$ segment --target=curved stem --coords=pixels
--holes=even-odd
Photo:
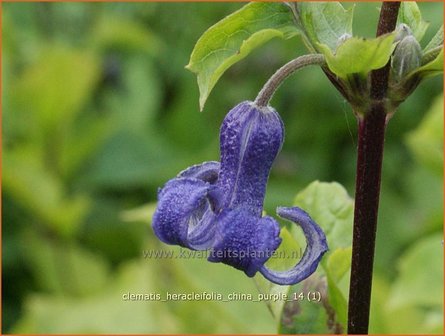
[[[384,102],[387,92],[390,67],[389,61],[386,66],[371,72],[371,82],[370,97],[372,102],[364,115],[359,117],[358,148],[354,220],[352,258],[348,312],[348,334],[367,334],[368,331],[374,256],[379,200],[385,129],[387,116],[391,112]],[[390,32],[395,29],[400,2],[383,2],[377,30],[377,36]]]
[[[267,106],[273,95],[278,88],[287,77],[296,71],[307,66],[314,65],[325,65],[325,57],[321,54],[310,54],[301,56],[289,62],[276,71],[263,87],[257,96],[254,103],[258,106]]]

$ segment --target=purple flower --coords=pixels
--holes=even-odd
[[[223,121],[220,132],[220,142],[221,162],[207,162],[188,168],[166,184],[158,193],[158,206],[153,217],[153,227],[155,233],[161,241],[197,250],[210,250],[209,262],[222,262],[244,271],[250,277],[254,276],[258,271],[271,281],[283,285],[294,284],[306,278],[315,271],[322,256],[327,250],[326,238],[319,226],[300,208],[278,208],[277,213],[281,217],[299,224],[306,236],[307,246],[304,255],[297,265],[286,271],[272,271],[264,265],[281,243],[279,223],[271,217],[262,215],[266,187],[271,167],[283,144],[284,128],[279,114],[272,107],[260,107],[251,102],[246,101],[238,105],[229,112]]]

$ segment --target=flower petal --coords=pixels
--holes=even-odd
[[[163,242],[169,244],[177,244],[186,247],[197,249],[205,249],[210,247],[214,228],[214,223],[210,220],[211,216],[208,212],[211,212],[209,201],[207,196],[211,185],[208,183],[196,178],[185,178],[181,177],[170,180],[158,194],[159,199],[157,208],[153,216],[153,228],[156,235]]]
[[[260,270],[264,277],[277,284],[284,285],[291,285],[299,282],[310,276],[316,269],[321,258],[328,249],[325,235],[321,229],[310,217],[306,212],[299,208],[295,207],[286,208],[280,206],[277,210],[278,215],[283,218],[290,220],[298,224],[302,229],[307,241],[307,245],[302,258],[301,259],[298,264],[291,269],[286,271],[276,271],[268,269],[267,267],[263,265]]]
[[[278,223],[271,217],[258,218],[245,209],[239,208],[234,210],[223,210],[217,218],[217,227],[215,233],[215,238],[214,245],[208,260],[212,262],[222,262],[244,271],[251,278],[272,255],[281,242],[279,235],[280,229]]]
[[[220,168],[220,163],[216,161],[207,161],[209,162],[204,162],[200,164],[194,165],[180,172],[176,177],[187,177],[196,178],[202,180],[211,184],[214,184],[217,180]]]
[[[221,208],[234,208],[241,206],[257,216],[261,216],[266,186],[272,164],[282,146],[284,133],[283,123],[277,112],[272,107],[258,107],[252,102],[247,101],[237,105],[226,116],[222,124],[220,132],[221,167],[217,184],[225,198]]]

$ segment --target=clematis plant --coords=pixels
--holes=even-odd
[[[195,250],[210,250],[209,261],[224,263],[244,271],[247,276],[252,277],[258,272],[271,281],[281,285],[295,284],[306,278],[314,272],[322,256],[327,250],[326,238],[322,230],[302,209],[295,207],[279,207],[277,211],[278,215],[301,226],[307,240],[306,250],[300,261],[292,268],[286,271],[270,270],[265,264],[281,243],[279,222],[269,216],[262,216],[264,200],[267,182],[272,165],[283,144],[284,134],[284,126],[279,114],[270,106],[259,105],[255,102],[246,101],[239,104],[230,111],[222,122],[220,133],[220,142],[221,162],[207,162],[188,168],[166,184],[158,193],[159,202],[153,218],[153,228],[159,239],[168,244],[175,244]]]
[[[271,167],[283,143],[284,127],[279,115],[269,104],[270,99],[287,76],[305,66],[318,65],[330,81],[350,105],[357,120],[358,127],[356,185],[352,247],[352,258],[345,258],[346,250],[336,249],[324,264],[340,264],[341,273],[351,270],[348,307],[330,271],[326,271],[328,303],[324,303],[335,332],[342,333],[346,325],[350,334],[364,334],[368,332],[373,266],[385,131],[387,124],[398,108],[424,79],[443,73],[443,25],[423,50],[420,44],[428,25],[422,18],[416,2],[383,2],[375,38],[367,39],[354,36],[352,29],[353,8],[345,10],[339,2],[252,2],[208,29],[198,41],[192,53],[188,69],[197,74],[201,109],[218,80],[230,66],[247,56],[253,49],[275,37],[288,38],[300,35],[310,52],[287,63],[272,76],[260,92],[254,102],[245,101],[229,111],[222,124],[220,134],[221,162],[208,162],[188,168],[166,184],[158,193],[159,203],[153,218],[154,231],[163,242],[197,250],[210,250],[209,261],[225,263],[243,271],[250,277],[259,272],[267,279],[277,284],[286,285],[298,283],[313,273],[328,248],[325,234],[304,210],[294,207],[278,207],[277,215],[302,227],[307,243],[305,253],[299,262],[287,271],[274,271],[264,265],[281,243],[279,224],[271,217],[262,215],[267,181]],[[337,263],[339,256],[343,256],[344,263]]]

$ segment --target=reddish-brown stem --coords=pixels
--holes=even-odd
[[[390,67],[389,62],[385,67],[371,72],[370,106],[359,119],[357,168],[354,219],[352,261],[348,313],[348,334],[367,334],[368,331],[374,254],[378,212],[385,129],[387,115],[390,111],[386,111],[385,99],[388,86],[388,80]],[[395,30],[400,2],[383,2],[377,32],[377,37]]]

